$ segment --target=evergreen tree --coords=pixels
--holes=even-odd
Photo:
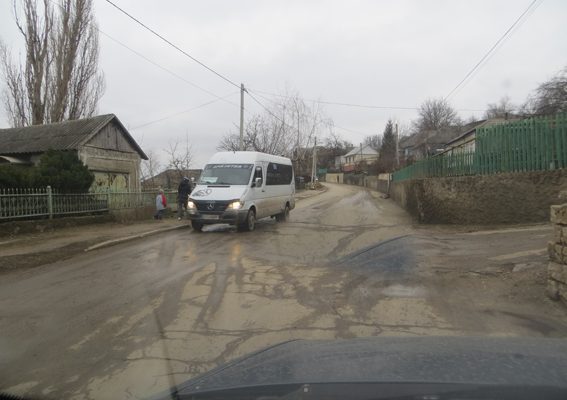
[[[393,170],[396,157],[396,138],[395,136],[393,122],[389,120],[385,128],[382,138],[382,144],[379,153],[378,168],[379,172],[389,172]]]
[[[35,171],[35,187],[43,187],[49,185],[54,189],[64,193],[73,193],[87,192],[94,181],[94,176],[88,169],[79,159],[74,151],[63,151],[49,150],[41,156],[39,165]]]

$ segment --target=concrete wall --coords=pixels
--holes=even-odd
[[[377,176],[368,176],[364,174],[346,174],[340,183],[344,183],[348,184],[361,186],[365,187],[382,192],[383,193],[388,193],[388,189],[389,179],[390,174],[381,174]],[[331,181],[327,180],[327,182],[337,182],[335,181]]]
[[[99,176],[108,175],[108,179],[100,179],[100,182],[96,181],[93,185],[105,186],[104,190],[113,181],[113,176],[118,177],[125,180],[125,186],[122,190],[136,191],[140,190],[139,170],[141,161],[140,156],[136,153],[104,149],[89,146],[85,146],[80,149],[78,153],[81,160],[89,169]],[[93,187],[93,191],[97,191],[97,187]]]
[[[325,177],[325,182],[334,183],[344,183],[343,178],[344,180],[344,174],[342,173],[327,173]]]
[[[561,193],[567,191],[567,170],[557,170],[523,173],[513,173],[465,177],[433,178],[392,182],[389,195],[421,223],[476,224],[482,225],[491,224],[546,222],[550,215],[550,206],[561,202]]]
[[[389,191],[389,184],[390,174],[380,174],[377,176],[367,176],[365,179],[364,186],[381,192],[382,193],[387,194]]]

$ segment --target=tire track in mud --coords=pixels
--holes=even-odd
[[[212,275],[213,281],[210,288],[209,294],[196,319],[195,326],[201,326],[206,329],[208,329],[207,316],[215,313],[220,306],[226,289],[228,278],[230,273],[227,267],[223,264],[219,263],[215,263],[215,269]]]

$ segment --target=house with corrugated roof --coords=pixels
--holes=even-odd
[[[82,162],[94,173],[95,180],[91,191],[135,191],[140,190],[140,168],[141,160],[148,160],[147,156],[117,117],[113,113],[89,118],[65,121],[64,122],[6,129],[0,129],[0,163],[12,163],[37,165],[43,153],[50,149],[59,150],[74,151]]]

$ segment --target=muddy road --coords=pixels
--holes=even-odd
[[[0,387],[11,393],[25,393],[51,398],[100,399],[145,397],[249,352],[290,339],[345,338],[380,335],[436,335],[567,336],[566,309],[544,298],[546,245],[552,231],[546,226],[474,232],[434,227],[414,227],[408,215],[389,200],[381,199],[378,194],[352,186],[330,185],[326,193],[300,201],[286,224],[262,219],[253,233],[239,233],[226,226],[207,227],[201,235],[186,229],[80,255],[65,261],[3,275],[0,284]]]

